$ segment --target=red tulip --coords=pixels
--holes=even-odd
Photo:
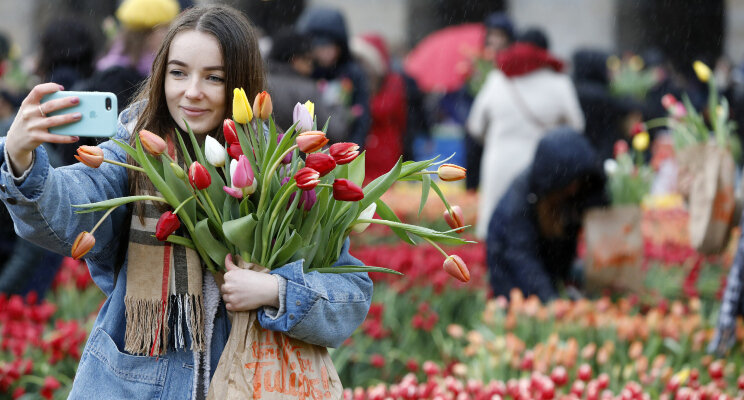
[[[205,167],[198,162],[194,161],[189,168],[188,175],[190,184],[198,190],[202,190],[208,187],[211,183],[211,177],[209,173]]]
[[[382,355],[378,354],[373,354],[370,359],[370,363],[373,367],[377,368],[381,368],[384,367],[385,363],[385,359]]]
[[[448,225],[453,229],[460,228],[455,232],[460,233],[464,232],[464,220],[461,208],[458,206],[452,206],[451,209],[454,215],[451,215],[449,211],[445,209],[443,216]]]
[[[342,201],[358,201],[364,198],[364,194],[362,190],[359,186],[352,182],[346,179],[335,179],[333,185],[333,195],[334,199]]]
[[[227,144],[230,145],[237,143],[239,144],[239,140],[237,134],[235,123],[232,119],[225,119],[223,122],[223,133]]]
[[[332,156],[324,153],[313,153],[306,156],[305,166],[313,169],[317,171],[320,175],[322,177],[326,175],[332,171],[336,166],[336,162]]]
[[[709,376],[710,374],[711,379],[716,380],[720,379],[722,378],[724,374],[723,373],[724,365],[722,361],[720,360],[716,360],[711,363],[708,368]]]
[[[562,366],[556,366],[552,371],[550,376],[551,380],[555,383],[556,386],[560,387],[564,385],[568,382],[568,375],[566,369]]]
[[[359,146],[355,143],[347,142],[342,143],[338,143],[331,145],[329,151],[330,155],[334,158],[335,162],[339,165],[347,164],[354,160],[359,154]]]
[[[468,269],[465,263],[462,258],[457,255],[450,255],[445,261],[443,265],[444,270],[450,275],[455,278],[463,282],[468,282],[470,279],[470,274]]]
[[[628,145],[626,141],[622,140],[619,140],[615,142],[614,147],[614,157],[616,158],[620,155],[624,154],[628,152]]]
[[[95,239],[93,235],[86,231],[82,231],[76,238],[72,246],[71,251],[71,257],[76,260],[81,258],[83,256],[93,248],[95,244]]]
[[[324,132],[318,131],[307,131],[299,134],[296,139],[296,143],[301,151],[307,154],[312,153],[321,149],[329,140],[326,136]]]
[[[82,163],[92,168],[98,168],[104,160],[104,155],[102,149],[96,146],[91,146],[83,145],[78,147],[77,151],[77,155],[74,155],[75,158]]]
[[[672,109],[677,103],[677,99],[671,94],[667,94],[662,97],[661,102],[664,108],[668,110]]]
[[[180,227],[180,222],[176,214],[174,214],[170,211],[167,211],[161,215],[158,221],[156,226],[155,233],[156,238],[160,241],[164,241]]]
[[[57,379],[52,376],[47,376],[44,380],[43,385],[40,391],[41,396],[47,399],[52,399],[54,395],[54,391],[55,391],[61,387],[61,384],[57,380]]]
[[[253,113],[255,117],[265,120],[269,118],[273,110],[272,102],[270,95],[266,91],[262,91],[256,95],[253,105]]]
[[[139,138],[144,149],[154,156],[159,156],[166,151],[167,146],[165,140],[161,137],[147,130],[144,129],[139,132]]]
[[[631,129],[631,135],[635,136],[637,134],[647,131],[646,126],[643,122],[637,122],[635,123],[634,123]]]
[[[308,167],[303,167],[296,173],[294,177],[298,188],[302,190],[312,190],[320,183],[318,171]]]
[[[228,146],[227,151],[231,158],[238,160],[240,155],[244,154],[240,145],[240,143],[231,143],[229,147]]]
[[[452,164],[443,164],[439,166],[437,172],[440,179],[444,181],[455,181],[463,179],[466,177],[466,169],[460,166]]]
[[[581,380],[586,382],[590,380],[592,376],[592,369],[590,365],[588,364],[582,364],[579,368],[577,373],[577,377]]]

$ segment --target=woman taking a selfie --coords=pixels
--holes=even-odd
[[[92,278],[107,296],[84,350],[71,391],[70,398],[149,398],[180,399],[204,397],[230,330],[226,311],[257,310],[261,326],[312,344],[329,347],[339,346],[365,318],[371,301],[372,283],[366,273],[320,274],[316,272],[304,274],[301,260],[264,274],[236,268],[228,261],[224,284],[218,289],[211,274],[205,273],[195,251],[151,238],[159,212],[153,204],[128,209],[119,206],[97,230],[95,247],[85,256]],[[185,120],[201,141],[208,134],[222,140],[222,121],[231,116],[231,89],[243,87],[250,99],[264,88],[264,73],[254,30],[242,14],[223,5],[188,9],[174,21],[155,59],[151,77],[131,107],[121,113],[115,138],[129,143],[144,128],[170,141],[175,129],[186,131]],[[55,83],[47,83],[36,86],[25,100],[5,140],[1,142],[0,197],[12,214],[17,231],[25,238],[63,254],[69,254],[78,232],[91,229],[102,213],[76,214],[70,206],[154,191],[146,176],[106,162],[96,169],[79,164],[56,169],[51,167],[41,143],[74,143],[78,138],[51,134],[47,129],[64,124],[85,122],[79,113],[48,116],[53,112],[78,104],[79,98],[69,97],[41,103],[42,97],[63,89]],[[101,144],[106,159],[126,162],[127,154],[111,141]],[[347,243],[339,259],[340,265],[362,264],[349,255]]]

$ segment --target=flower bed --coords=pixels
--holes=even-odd
[[[353,235],[352,254],[368,264],[394,268],[406,274],[402,279],[388,274],[372,274],[376,290],[367,320],[342,347],[331,352],[346,390],[346,399],[417,398],[468,399],[515,398],[724,398],[744,395],[739,391],[742,357],[735,352],[725,360],[716,360],[705,353],[719,305],[717,301],[734,249],[718,257],[702,257],[690,249],[686,234],[687,213],[675,203],[672,207],[653,206],[645,208],[642,228],[645,240],[646,275],[644,292],[573,301],[559,300],[546,305],[535,300],[519,298],[507,305],[503,300],[489,299],[484,243],[444,249],[461,256],[471,271],[471,283],[462,284],[443,272],[440,253],[429,245],[410,246],[389,240],[389,230],[373,225],[361,235]],[[27,397],[66,398],[87,332],[104,297],[92,283],[86,265],[67,259],[46,299],[0,297],[0,398]],[[386,199],[401,218],[446,227],[438,198],[432,196],[420,216],[415,205],[421,193],[399,184]],[[466,224],[474,221],[473,195],[446,185],[447,196],[463,208]],[[741,325],[738,337],[744,337]]]

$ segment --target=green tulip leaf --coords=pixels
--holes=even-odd
[[[81,214],[102,211],[115,207],[126,204],[138,201],[145,201],[147,200],[167,203],[166,199],[161,197],[144,195],[138,196],[129,196],[111,199],[93,203],[72,205],[72,207],[80,208],[83,209],[75,212]]]
[[[303,242],[302,237],[295,231],[293,231],[289,238],[279,249],[274,251],[274,253],[269,261],[268,265],[272,267],[278,267],[287,263],[301,247]]]
[[[377,178],[364,187],[363,191],[365,197],[360,202],[360,209],[364,210],[368,206],[381,197],[392,185],[398,178],[401,172],[401,157],[398,161],[392,169],[385,174]]]
[[[375,202],[377,206],[376,213],[383,219],[395,222],[401,222],[401,221],[390,207],[383,201],[383,200],[379,199]],[[405,230],[394,227],[390,227],[393,232],[402,240],[407,243],[411,245],[415,245],[416,244],[410,237]]]
[[[196,224],[194,234],[196,240],[205,251],[207,254],[215,263],[224,268],[225,257],[229,252],[228,248],[218,241],[215,238],[209,227],[209,219],[203,219]]]
[[[138,155],[136,150],[130,145],[117,139],[110,139],[121,148],[139,164],[141,165],[141,162]]]
[[[404,275],[400,272],[392,269],[380,267],[372,266],[343,265],[343,266],[313,268],[309,270],[310,272],[314,271],[322,273],[339,273],[378,272],[389,273],[399,275]]]
[[[348,179],[353,182],[357,185],[361,187],[364,181],[365,175],[365,155],[366,151],[364,151],[356,157],[352,162],[348,164]]]
[[[421,174],[422,182],[422,188],[420,204],[418,214],[419,218],[423,210],[428,199],[429,194],[431,185],[431,179],[429,174]]]
[[[191,249],[196,250],[196,248],[193,242],[189,239],[181,236],[176,235],[171,235],[167,236],[169,237],[165,240],[171,243],[183,246]]]
[[[252,250],[253,246],[254,228],[258,222],[253,214],[236,219],[225,221],[222,226],[226,238],[242,252],[248,252]]]

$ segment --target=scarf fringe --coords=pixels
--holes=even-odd
[[[154,342],[158,336],[159,345],[156,350],[158,355],[164,353],[168,343],[169,329],[167,318],[160,323],[162,308],[162,304],[159,300],[137,299],[130,296],[125,296],[125,316],[126,320],[125,339],[125,351],[135,355],[150,355]],[[168,315],[170,305],[166,305],[165,315]],[[159,332],[155,332],[160,324],[160,328]]]
[[[136,299],[129,296],[125,296],[126,323],[125,338],[125,350],[131,354],[140,355],[149,355],[157,337],[159,341],[156,351],[157,355],[164,354],[168,346],[170,335],[170,325],[173,324],[173,341],[175,350],[183,350],[187,348],[185,338],[187,333],[191,340],[190,350],[194,351],[203,352],[206,347],[204,329],[205,312],[202,295],[180,294],[182,295],[171,295],[165,311],[166,318],[160,323],[162,305],[160,300]],[[156,333],[156,327],[160,324],[159,339]]]

